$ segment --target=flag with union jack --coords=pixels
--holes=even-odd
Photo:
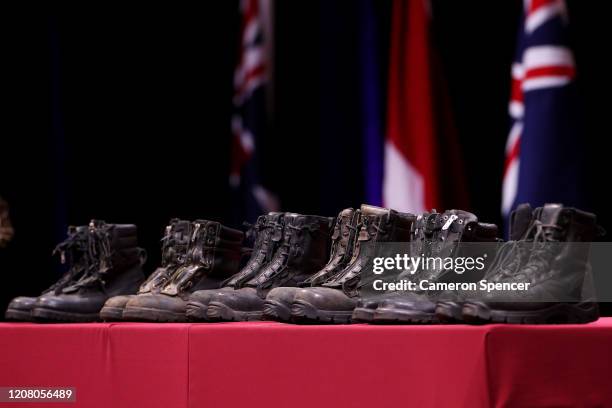
[[[526,0],[524,4],[523,17],[519,29],[516,55],[512,68],[512,84],[509,111],[512,123],[506,146],[506,156],[503,175],[502,214],[507,217],[511,210],[521,202],[530,202],[534,207],[549,202],[561,202],[568,205],[582,206],[586,199],[583,192],[582,172],[584,156],[580,139],[579,120],[575,84],[576,72],[574,56],[569,44],[568,33],[568,14],[564,0]]]
[[[268,119],[267,115],[265,91],[270,67],[269,56],[269,48],[266,43],[263,14],[259,0],[242,0],[240,4],[241,22],[239,41],[239,54],[234,76],[234,95],[233,99],[234,111],[231,122],[232,136],[231,169],[229,181],[233,196],[233,217],[235,222],[246,220],[252,222],[263,213],[278,210],[278,199],[263,186],[262,177],[262,162],[261,153],[264,147]]]

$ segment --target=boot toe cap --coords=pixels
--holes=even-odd
[[[9,309],[14,309],[26,311],[29,311],[35,306],[37,299],[36,297],[25,297],[17,297],[11,300],[8,306]]]
[[[187,302],[179,297],[163,295],[164,294],[148,294],[146,295],[141,295],[135,296],[128,301],[126,305],[126,309],[130,308],[158,310],[167,311],[175,313],[185,313]]]
[[[67,294],[60,295],[44,295],[38,298],[34,307],[35,308],[42,308],[71,313],[85,314],[96,313],[101,309],[106,299],[100,296],[83,296]]]
[[[115,296],[111,298],[110,298],[105,302],[104,307],[117,308],[124,308],[126,305],[135,295],[123,295],[119,296]]]
[[[234,289],[230,287],[226,287],[228,288],[212,289],[200,290],[196,291],[190,295],[189,300],[192,301],[207,305],[216,294],[220,292],[233,291]]]
[[[211,302],[219,302],[234,310],[243,311],[251,311],[262,310],[265,300],[258,296],[256,289],[252,288],[241,288],[241,289],[230,291],[224,291],[216,293],[211,300]]]
[[[266,300],[290,305],[293,301],[296,295],[301,289],[296,287],[279,287],[271,290],[266,297]]]
[[[436,303],[433,302],[424,296],[406,296],[404,297],[398,297],[384,300],[380,303],[379,307],[383,309],[393,309],[405,311],[416,311],[428,313],[432,313],[435,312]]]
[[[357,307],[361,308],[370,309],[376,309],[381,301],[378,299],[360,299],[357,304]]]
[[[334,311],[344,310],[349,311],[354,309],[358,300],[348,297],[345,293],[338,289],[319,287],[315,288],[309,288],[301,289],[295,296],[294,301],[307,303],[318,309],[325,310],[336,310]]]

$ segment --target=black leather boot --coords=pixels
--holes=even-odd
[[[410,240],[412,224],[416,219],[415,215],[399,213],[393,210],[367,205],[362,205],[360,219],[361,226],[354,246],[351,260],[348,266],[319,287],[304,288],[296,293],[292,307],[292,319],[301,322],[350,323],[353,310],[356,306],[358,301],[358,288],[362,270],[371,261],[371,255],[362,249],[362,245],[366,243],[391,242],[406,242]]]
[[[262,317],[265,298],[269,291],[275,287],[282,286],[296,286],[321,269],[327,261],[330,238],[330,230],[334,219],[326,217],[288,213],[284,217],[284,225],[283,240],[270,263],[260,270],[258,274],[246,282],[241,289],[230,291],[220,291],[213,296],[208,306],[207,315],[210,320],[238,321],[249,320],[258,320]]]
[[[260,216],[247,235],[253,234],[254,244],[253,251],[247,263],[238,273],[227,280],[220,289],[198,290],[191,294],[186,309],[186,315],[189,320],[196,321],[208,321],[207,313],[208,305],[213,295],[220,291],[229,291],[241,288],[243,284],[253,277],[264,267],[270,262],[282,240],[283,234],[283,213],[275,212]]]
[[[144,280],[142,266],[146,258],[145,251],[137,246],[137,229],[135,225],[107,224],[102,221],[92,220],[89,225],[88,237],[88,257],[92,260],[92,264],[77,281],[65,287],[57,294],[45,294],[38,298],[31,315],[37,320],[43,320],[77,322],[98,321],[100,310],[108,298],[118,295],[134,293]]]
[[[528,243],[529,257],[515,273],[507,274],[505,268],[498,268],[491,278],[502,283],[530,283],[527,290],[484,292],[478,301],[467,301],[463,306],[463,319],[468,322],[480,323],[493,322],[520,323],[584,323],[596,320],[599,315],[597,303],[591,299],[583,297],[583,284],[590,269],[589,260],[590,243],[598,236],[599,230],[594,214],[556,204],[548,204],[535,210],[534,219],[527,234],[533,241]]]
[[[101,319],[105,321],[115,321],[122,320],[124,309],[129,300],[135,296],[150,293],[158,293],[175,271],[186,262],[187,249],[191,238],[191,222],[177,219],[172,219],[165,229],[165,233],[162,239],[162,249],[161,266],[154,271],[140,287],[136,295],[132,294],[128,295],[115,296],[107,300],[100,312]]]
[[[186,307],[189,296],[196,290],[219,288],[222,282],[238,271],[244,234],[240,231],[226,227],[217,222],[204,220],[196,220],[193,224],[193,231],[188,251],[186,264],[178,268],[167,283],[156,293],[147,293],[136,296],[129,300],[124,309],[123,320],[148,321],[182,322],[186,321]]]
[[[489,268],[483,279],[493,283],[499,281],[504,277],[510,276],[514,274],[525,264],[529,257],[529,243],[533,241],[533,232],[529,228],[533,219],[533,210],[530,204],[521,204],[511,214],[509,219],[510,223],[510,228],[509,233],[510,241],[506,242],[498,249],[494,260],[490,262]],[[455,299],[443,300],[438,301],[436,308],[436,315],[439,321],[447,323],[461,321],[462,319],[462,313],[463,303],[469,295],[467,292],[458,292],[454,295]]]
[[[452,258],[460,256],[466,256],[465,250],[460,244],[466,242],[489,242],[493,243],[497,241],[498,227],[493,224],[480,223],[475,215],[466,211],[458,210],[449,210],[439,214],[429,214],[425,226],[414,239],[421,241],[417,246],[421,248],[421,256],[437,258]],[[428,323],[437,322],[436,309],[439,296],[445,294],[426,292],[428,293],[401,291],[385,295],[379,304],[374,314],[373,323]],[[427,279],[430,283],[439,282],[449,282],[457,279],[458,275],[454,271],[436,267],[437,268],[423,269],[405,277],[416,282]],[[474,271],[461,275],[460,282],[475,282],[482,278],[485,272]],[[452,299],[455,299],[454,293],[445,295]]]
[[[343,270],[348,264],[352,256],[352,249],[358,230],[359,211],[349,208],[341,211],[336,219],[332,236],[331,252],[329,261],[321,270],[299,284],[300,287],[317,286]],[[263,311],[264,315],[263,318],[267,320],[289,321],[291,317],[291,308],[295,295],[300,289],[299,287],[278,287],[271,290],[266,297]]]
[[[435,211],[431,213],[425,213],[418,215],[412,226],[410,238],[410,250],[417,254],[421,254],[423,250],[423,246],[425,241],[425,237],[431,235],[429,231],[434,229],[438,215]],[[352,318],[353,322],[369,323],[373,321],[375,312],[381,302],[389,294],[384,293],[374,296],[361,297],[358,301],[357,305],[353,311]]]
[[[87,269],[90,265],[90,260],[88,257],[88,226],[70,226],[68,229],[67,238],[54,249],[53,254],[59,255],[62,264],[67,264],[69,268],[60,278],[57,282],[43,292],[42,295],[51,294],[59,294],[63,288],[75,282]],[[13,299],[9,304],[5,314],[6,320],[27,321],[32,321],[31,312],[38,298],[39,297],[27,297],[21,296]]]

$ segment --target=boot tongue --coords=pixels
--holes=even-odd
[[[563,209],[563,204],[545,204],[542,208],[539,215],[539,219],[543,224],[548,225],[554,225],[556,224],[560,214]]]
[[[522,203],[511,213],[510,232],[510,240],[517,241],[523,237],[527,230],[533,218],[533,210],[530,204],[526,203]]]
[[[341,217],[349,217],[353,215],[355,211],[353,208],[347,208],[343,210],[342,210],[339,215]]]
[[[89,223],[89,229],[99,228],[105,226],[106,224],[106,222],[102,220],[91,219]]]
[[[448,210],[443,213],[439,220],[442,224],[441,229],[446,230],[450,229],[453,225],[459,221],[459,225],[460,224],[464,226],[471,222],[477,222],[478,218],[472,213],[466,211],[460,210]]]
[[[360,208],[363,215],[368,216],[382,216],[390,213],[391,210],[384,208],[366,204],[362,204]]]
[[[291,225],[295,227],[305,227],[309,228],[312,226],[319,224],[327,223],[329,227],[333,221],[333,218],[326,217],[314,215],[307,215],[295,213],[285,213],[285,224]]]
[[[299,214],[295,213],[286,213],[285,216],[285,222],[287,225],[298,226],[302,223],[300,222],[303,218],[304,217]]]
[[[348,208],[341,211],[336,219],[335,226],[331,237],[333,241],[337,239],[341,236],[343,228],[350,220],[355,211],[353,208]],[[343,220],[348,219],[347,222]]]
[[[283,217],[284,213],[280,212],[270,212],[266,215],[260,216],[260,217],[264,222],[266,220],[272,222],[277,222]]]
[[[433,212],[434,213],[424,213],[423,216],[423,229],[425,233],[425,234],[429,235],[433,233],[436,229],[438,223],[438,219],[441,219],[441,214]]]
[[[195,242],[199,237],[201,235],[206,231],[206,226],[208,222],[208,221],[202,219],[198,219],[193,222],[193,230],[191,234],[191,242]]]
[[[265,229],[269,231],[269,235],[270,239],[274,242],[278,242],[282,240],[283,228],[283,220],[286,214],[282,213],[268,213],[265,217],[264,223],[263,225]],[[262,235],[262,237],[266,237],[267,235]]]
[[[174,218],[166,228],[166,232],[162,240],[162,265],[180,262],[184,255],[186,254],[191,237],[190,231],[191,227],[191,222]]]
[[[184,233],[189,231],[191,224],[189,221],[181,220],[177,220],[171,224],[171,229],[176,233]]]

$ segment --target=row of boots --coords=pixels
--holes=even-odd
[[[127,224],[111,224],[98,220],[92,220],[88,225],[68,228],[67,238],[54,249],[54,254],[60,257],[61,263],[66,264],[68,268],[61,278],[38,297],[17,297],[10,302],[5,314],[6,320],[29,321],[33,320],[42,321],[85,322],[99,320],[99,311],[109,297],[135,292],[144,279],[142,267],[146,260],[146,251],[138,246],[136,225]]]
[[[369,205],[342,210],[336,218],[290,213],[271,213],[259,217],[246,233],[206,220],[187,221],[174,219],[166,228],[162,243],[162,263],[145,281],[142,272],[145,251],[137,247],[135,226],[109,224],[93,220],[88,227],[70,228],[67,240],[56,249],[62,260],[70,265],[68,272],[54,285],[37,298],[20,297],[13,300],[6,313],[7,319],[54,321],[147,321],[160,322],[272,320],[297,323],[428,323],[441,322],[576,323],[594,321],[599,315],[594,299],[584,299],[583,287],[588,267],[588,253],[567,250],[562,243],[593,241],[599,233],[594,214],[553,203],[534,210],[527,204],[518,207],[511,217],[511,241],[500,243],[497,225],[480,222],[474,214],[460,210],[436,211],[415,215]],[[500,245],[487,270],[461,278],[476,282],[483,278],[493,282],[530,282],[530,290],[519,295],[520,299],[497,298],[495,292],[483,298],[467,291],[437,293],[397,291],[372,294],[366,290],[377,245],[408,242],[412,252],[429,256],[456,257],[462,253],[462,243],[490,243]],[[407,274],[433,282],[453,279],[448,270],[441,268]],[[542,302],[542,292],[552,296],[553,301]],[[245,241],[252,243],[252,248],[246,248]]]

